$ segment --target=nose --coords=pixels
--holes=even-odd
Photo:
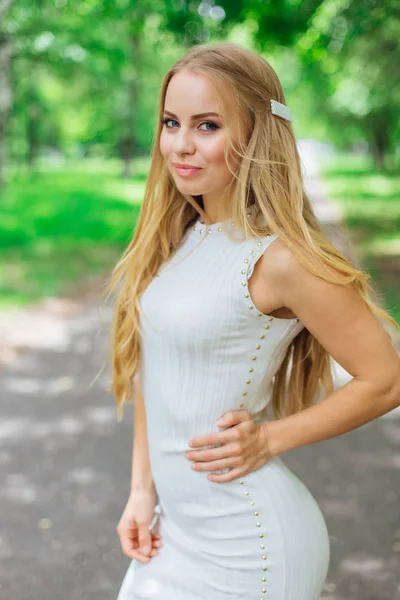
[[[189,131],[186,131],[181,127],[178,133],[177,131],[174,136],[174,141],[173,150],[177,155],[182,154],[192,154],[195,150],[195,145],[192,137]]]

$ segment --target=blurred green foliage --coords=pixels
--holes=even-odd
[[[84,285],[89,273],[103,273],[114,264],[130,239],[140,208],[149,161],[143,159],[135,162],[136,177],[132,179],[121,179],[119,160],[88,159],[77,163],[72,162],[64,167],[42,170],[33,177],[16,177],[3,193],[0,208],[0,301],[1,306],[21,305],[48,296],[67,295],[80,284]]]
[[[32,170],[39,156],[55,157],[58,153],[71,158],[86,156],[120,157],[124,161],[123,174],[130,175],[130,160],[135,156],[147,155],[151,147],[160,85],[164,73],[186,48],[196,43],[230,39],[261,53],[277,70],[293,115],[297,136],[331,140],[342,150],[358,145],[368,150],[379,168],[391,167],[398,160],[399,128],[397,110],[400,100],[400,69],[394,67],[399,62],[400,4],[394,0],[349,0],[287,0],[277,3],[254,0],[224,0],[217,5],[205,2],[169,2],[165,0],[46,0],[39,2],[4,0],[0,5],[0,171],[4,175],[4,165],[28,165]]]
[[[398,185],[400,76],[399,62],[400,4],[394,0],[284,0],[280,3],[261,0],[233,0],[185,2],[158,0],[48,0],[3,0],[0,4],[0,237],[1,257],[0,294],[4,302],[23,302],[46,295],[60,293],[87,273],[110,267],[128,240],[143,193],[148,158],[153,140],[160,85],[165,71],[193,44],[228,39],[262,54],[278,72],[292,116],[296,136],[329,142],[348,157],[346,163],[326,174],[337,197],[347,203],[349,223],[366,258],[373,252],[372,243],[389,246],[399,230],[398,201],[395,190]],[[352,152],[356,152],[363,166],[349,172]]]
[[[343,210],[344,218],[353,243],[364,269],[370,274],[385,307],[390,310],[391,315],[400,323],[400,174],[398,170],[390,170],[384,173],[377,169],[369,157],[344,154],[338,153],[335,157],[323,161],[323,174],[330,196],[340,203]]]

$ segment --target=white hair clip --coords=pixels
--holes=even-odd
[[[292,122],[291,114],[289,108],[285,105],[273,99],[270,99],[271,110],[272,114]]]

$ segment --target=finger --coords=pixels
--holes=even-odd
[[[144,555],[138,550],[132,550],[129,552],[124,554],[130,558],[137,560],[141,562],[146,563],[150,562],[151,557],[146,555]]]
[[[120,541],[122,550],[124,554],[130,558],[138,560],[142,562],[148,562],[149,558],[141,553],[139,549],[134,547],[134,541],[125,533],[120,536]]]
[[[157,555],[159,552],[159,550],[160,548],[153,547],[151,550],[149,555],[148,556],[149,558],[153,558],[152,557]]]
[[[232,429],[230,428],[220,432],[215,432],[208,434],[204,436],[198,436],[190,440],[189,443],[190,448],[197,448],[205,446],[210,446],[224,444],[231,440],[231,433]]]
[[[225,458],[229,458],[233,456],[236,456],[238,452],[238,448],[236,442],[231,442],[215,448],[204,450],[198,450],[187,453],[187,458],[192,461],[197,462],[213,461]]]
[[[231,427],[231,426],[250,419],[252,418],[248,411],[244,409],[240,410],[235,410],[237,411],[232,410],[228,411],[222,415],[217,419],[216,424],[220,427]]]
[[[141,553],[139,548],[132,550],[128,553],[126,555],[131,558],[133,558],[140,561],[141,562],[148,563],[152,557],[157,555],[159,551],[159,548],[163,546],[160,542],[158,547],[153,547],[150,552],[149,555],[145,555]]]
[[[119,537],[122,550],[124,553],[129,552],[134,548],[134,540],[133,533],[126,530],[119,532]]]
[[[193,463],[193,469],[197,471],[217,471],[226,468],[237,468],[244,465],[239,465],[237,459],[233,458],[234,457],[229,457],[229,458],[207,462],[203,462]]]
[[[217,474],[211,473],[206,477],[211,481],[217,483],[222,483],[231,481],[241,476],[243,476],[243,473],[241,469],[237,468],[232,468],[228,473],[222,474]]]
[[[148,555],[150,553],[152,546],[152,537],[148,525],[140,525],[139,528],[138,538],[140,550],[144,555]]]

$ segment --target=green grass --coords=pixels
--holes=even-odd
[[[56,168],[41,167],[34,175],[16,175],[0,195],[0,304],[2,308],[20,306],[45,297],[67,294],[84,283],[89,274],[104,273],[112,267],[131,238],[140,210],[148,166],[147,160],[138,160],[133,166],[135,176],[130,179],[120,179],[121,165],[118,161],[84,161]]]
[[[131,238],[140,209],[149,164],[148,159],[139,159],[133,165],[134,178],[120,179],[121,165],[119,161],[86,160],[56,168],[41,166],[34,175],[15,175],[7,187],[0,195],[0,307],[21,306],[44,297],[64,295],[84,284],[89,275],[106,273],[111,269]],[[383,296],[388,310],[400,324],[400,173],[383,174],[375,171],[368,160],[362,157],[339,155],[323,164],[323,174],[331,196],[339,201],[344,210],[346,222],[364,267],[370,274]]]
[[[385,307],[400,325],[400,172],[396,171],[381,172],[376,170],[368,157],[347,155],[347,154],[323,161],[322,174],[327,184],[330,196],[339,202],[343,210],[345,221],[351,233],[351,241],[357,252],[365,270],[370,273],[373,283],[385,301]]]

